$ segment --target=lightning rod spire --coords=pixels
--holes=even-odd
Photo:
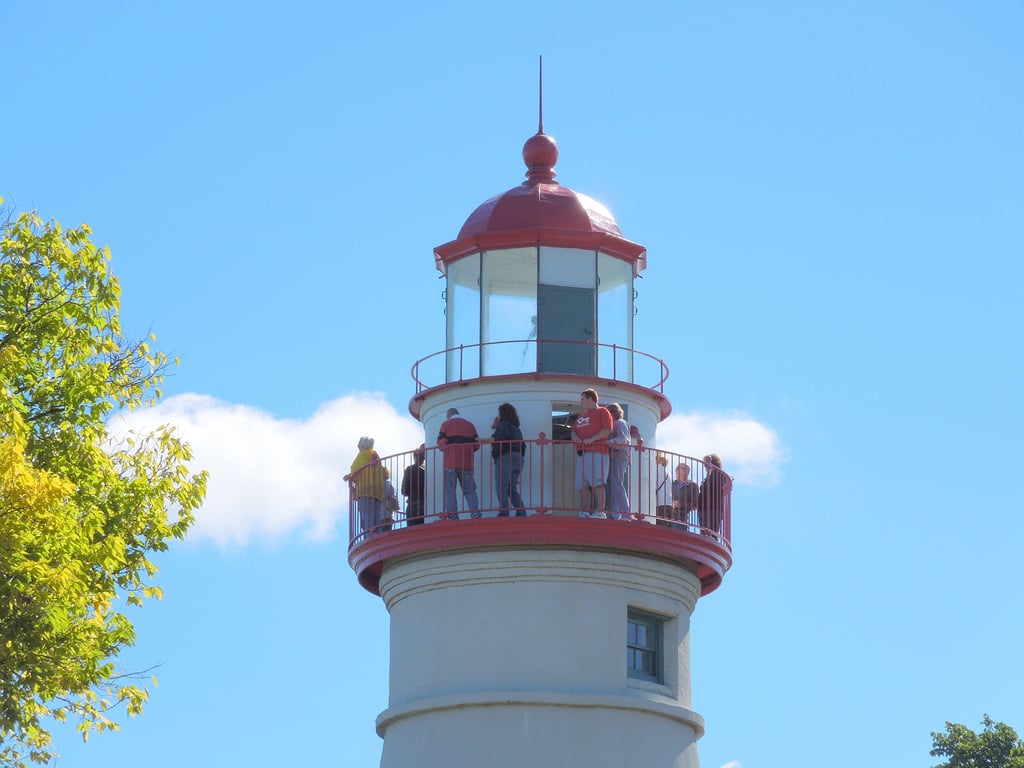
[[[543,135],[543,58],[542,53],[539,57],[539,124],[538,133]]]

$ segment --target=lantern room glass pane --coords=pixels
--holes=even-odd
[[[598,252],[598,322],[600,347],[599,351],[598,372],[599,377],[633,382],[633,265],[629,262]]]
[[[568,373],[593,377],[596,372],[597,329],[596,295],[597,270],[596,251],[542,246],[540,252],[538,298],[538,332],[540,340],[538,371],[550,373]]]
[[[540,247],[539,283],[548,285],[594,289],[596,284],[596,272],[595,251],[545,246]]]
[[[480,274],[481,254],[474,254],[449,265],[447,269],[446,313],[447,317],[447,345],[446,376],[448,381],[480,377]]]
[[[538,255],[536,247],[486,251],[482,256],[481,304],[482,308],[482,375],[489,376],[536,371],[537,309],[537,285]]]

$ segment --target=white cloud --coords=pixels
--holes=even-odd
[[[738,761],[730,761],[720,767],[723,768],[742,768],[742,764]]]
[[[114,432],[129,429],[147,431],[161,424],[174,424],[180,436],[191,445],[194,455],[193,467],[210,471],[206,498],[189,538],[210,539],[222,546],[243,545],[255,539],[274,540],[297,531],[315,540],[330,539],[339,520],[346,520],[347,486],[342,480],[357,452],[356,442],[362,434],[373,436],[380,455],[410,450],[424,441],[421,425],[407,415],[400,414],[378,393],[356,393],[325,403],[308,419],[283,419],[250,406],[226,403],[205,395],[185,394],[167,399],[154,408],[129,413],[110,426]]]
[[[422,426],[407,414],[400,413],[378,393],[352,393],[322,405],[309,419],[286,419],[246,405],[223,402],[206,395],[186,394],[169,398],[156,407],[127,413],[110,426],[115,433],[130,429],[146,432],[161,424],[173,424],[195,452],[192,467],[210,471],[207,497],[189,538],[206,539],[225,547],[242,546],[257,540],[273,541],[298,533],[314,540],[329,540],[340,526],[347,526],[347,488],[342,479],[357,452],[356,443],[361,435],[371,435],[381,456],[410,450],[424,441]],[[777,481],[783,460],[778,438],[769,427],[743,415],[683,414],[673,415],[658,427],[658,447],[698,457],[710,451],[721,454],[726,470],[741,484],[770,484]]]
[[[716,453],[723,459],[723,468],[736,479],[737,483],[753,485],[773,485],[779,481],[781,466],[785,460],[778,436],[766,425],[742,414],[689,413],[672,415],[658,426],[657,447],[699,458],[709,453]]]

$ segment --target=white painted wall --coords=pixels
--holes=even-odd
[[[385,565],[380,592],[391,615],[391,683],[388,709],[378,717],[378,730],[385,741],[381,768],[467,768],[512,766],[697,768],[696,740],[704,730],[701,718],[690,709],[689,622],[701,586],[689,570],[640,555],[575,548],[483,548],[453,553],[424,554]],[[665,684],[644,683],[626,676],[626,616],[630,607],[664,616]]]

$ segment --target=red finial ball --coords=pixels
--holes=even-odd
[[[555,175],[553,170],[558,158],[558,149],[555,139],[543,133],[538,133],[528,139],[523,148],[523,159],[528,169],[527,175],[528,179],[535,182],[552,180]]]

